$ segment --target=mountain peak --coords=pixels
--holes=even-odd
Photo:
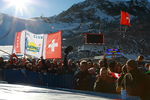
[[[83,39],[83,38],[80,33],[98,33],[100,32],[105,34],[106,38],[106,44],[107,48],[116,48],[118,47],[122,49],[126,52],[135,52],[142,53],[146,54],[146,53],[150,52],[149,50],[150,46],[147,44],[150,44],[150,40],[149,36],[147,36],[150,30],[149,28],[150,26],[149,22],[150,22],[149,18],[150,16],[150,3],[142,0],[128,0],[124,1],[120,0],[87,0],[85,1],[74,5],[67,10],[63,12],[56,16],[50,17],[45,17],[35,18],[33,22],[33,20],[28,20],[16,19],[14,24],[13,21],[13,17],[7,17],[9,16],[4,17],[0,16],[0,34],[1,32],[0,37],[1,41],[0,44],[13,44],[13,43],[16,31],[17,32],[25,29],[34,33],[50,33],[55,32],[59,30],[63,30],[63,37],[67,38],[64,44],[69,45],[76,47],[80,45],[84,44]],[[125,29],[125,26],[121,26],[120,23],[120,10],[124,10],[130,13],[132,16],[131,22],[132,26]],[[141,48],[143,47],[144,49]]]

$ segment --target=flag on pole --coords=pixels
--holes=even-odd
[[[130,19],[130,14],[128,12],[122,11],[121,12],[121,17],[120,24],[123,25],[131,26]]]
[[[42,56],[46,59],[62,58],[62,31],[60,31],[55,33],[47,34],[35,34],[30,32],[26,30],[25,30],[21,32],[17,32],[15,40],[14,45],[13,53],[20,54],[24,54],[33,56],[37,58],[40,58]]]
[[[121,74],[116,73],[112,72],[110,73],[114,78],[119,79],[121,75]]]
[[[62,58],[62,31],[58,31],[60,32],[53,33],[46,35],[45,36],[44,49],[43,56],[45,59],[49,59]]]

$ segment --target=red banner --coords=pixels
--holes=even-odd
[[[55,33],[49,34],[48,33],[47,38],[45,42],[45,45],[44,50],[45,48],[44,53],[44,57],[45,59],[49,59],[62,58],[62,31],[60,31]]]
[[[122,25],[126,25],[131,26],[130,21],[130,14],[128,12],[122,11],[121,12],[121,19],[120,24]]]
[[[18,32],[16,35],[15,43],[14,47],[15,49],[15,53],[21,53],[21,36],[22,32]]]

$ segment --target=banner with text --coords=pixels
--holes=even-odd
[[[27,55],[31,55],[35,57],[40,58],[42,55],[43,48],[44,34],[35,34],[28,31],[25,31],[25,54]]]
[[[44,58],[45,59],[62,58],[62,31],[56,32],[57,33],[43,34],[35,34],[30,32],[26,30],[25,30],[21,32],[19,32],[16,34],[16,38],[14,44],[14,53],[19,54],[23,54],[33,56],[37,58],[40,58],[42,55]]]

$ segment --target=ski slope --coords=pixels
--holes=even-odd
[[[6,46],[0,46],[0,57],[4,56],[2,55],[7,55],[12,53],[13,46],[12,45],[8,45]]]
[[[55,89],[42,88],[30,86],[9,84],[0,84],[0,91],[1,97],[0,95],[0,100],[113,100],[121,97],[117,96],[119,95],[114,95],[112,94],[108,95],[100,93],[95,94],[89,93],[89,94],[86,92],[79,92],[71,90]]]

